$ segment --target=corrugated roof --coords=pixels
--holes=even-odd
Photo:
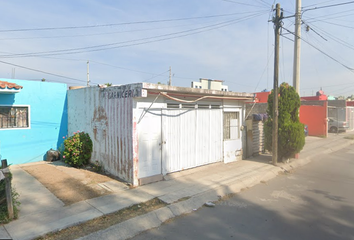
[[[1,81],[0,79],[0,89],[14,89],[18,90],[23,88],[23,87],[14,83],[7,82],[5,81]]]

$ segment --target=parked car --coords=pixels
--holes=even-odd
[[[349,127],[348,126],[346,121],[340,121],[333,118],[329,118],[328,121],[328,132],[335,133],[342,131],[347,131],[345,130]]]

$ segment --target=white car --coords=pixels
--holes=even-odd
[[[346,131],[348,127],[347,122],[345,121],[339,121],[333,118],[329,118],[328,121],[328,132],[336,133],[342,131]]]

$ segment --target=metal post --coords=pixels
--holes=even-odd
[[[272,161],[274,165],[277,165],[278,157],[278,83],[279,61],[279,47],[280,33],[281,21],[282,17],[280,12],[281,11],[279,2],[276,6],[276,15],[273,22],[274,22],[275,28],[275,44],[274,65],[274,71],[273,102],[273,121],[272,142]]]
[[[4,175],[5,175],[5,180],[4,178],[5,184],[5,192],[7,204],[8,214],[9,219],[13,219],[14,217],[13,205],[12,194],[11,181],[9,177],[9,173],[6,171]],[[8,167],[7,160],[5,159],[3,160],[1,160],[2,168],[3,169],[7,169]]]

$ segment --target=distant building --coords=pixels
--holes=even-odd
[[[301,100],[308,101],[324,101],[329,100],[327,94],[326,96],[322,90],[320,90],[316,92],[316,96],[309,96],[301,97]]]
[[[224,85],[222,80],[215,80],[209,79],[202,78],[198,79],[201,81],[197,82],[192,82],[191,85],[192,88],[207,89],[211,90],[228,91],[228,86]]]

